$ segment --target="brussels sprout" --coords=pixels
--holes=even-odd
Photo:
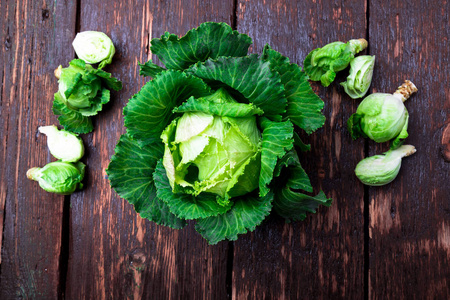
[[[362,183],[373,186],[381,186],[389,183],[395,179],[399,172],[401,166],[402,158],[414,154],[416,151],[415,147],[411,145],[404,145],[394,150],[392,149],[381,155],[375,155],[361,160],[357,165],[355,169],[355,173]]]
[[[375,56],[364,55],[354,58],[350,63],[350,73],[348,77],[346,82],[342,82],[341,84],[344,88],[345,92],[353,99],[361,98],[366,94],[370,86],[372,80],[373,72],[375,61]]]
[[[54,98],[60,99],[69,108],[78,112],[84,116],[91,116],[95,115],[101,110],[103,105],[109,101],[110,97],[109,87],[115,90],[120,90],[122,86],[121,82],[116,79],[111,77],[111,74],[95,69],[90,65],[79,59],[75,59],[70,62],[67,68],[58,67],[55,71],[55,76],[59,76],[59,89]]]
[[[320,80],[323,86],[327,87],[333,82],[336,76],[336,72],[340,71],[346,68],[357,53],[367,48],[368,42],[364,39],[353,39],[346,43],[340,42],[335,42],[325,45],[324,47],[315,49],[308,54],[304,61],[304,70],[311,80],[316,81]]]
[[[103,68],[106,64],[110,64],[115,53],[115,48],[112,41],[107,35],[102,32],[94,31],[85,31],[77,34],[72,44],[77,55],[81,59],[90,64],[100,63],[99,65],[99,69]]]
[[[27,171],[27,177],[32,180],[38,181],[41,188],[48,192],[64,195],[72,194],[77,188],[81,189],[83,186],[81,182],[84,178],[85,166],[82,162],[70,163],[57,161],[48,164],[41,168],[36,167],[32,168]]]
[[[398,148],[402,142],[408,135],[407,131],[409,115],[403,103],[409,96],[418,90],[412,82],[406,80],[404,84],[400,86],[394,94],[378,93],[372,94],[366,97],[359,105],[356,112],[348,119],[348,127],[353,139],[361,137],[369,138],[379,143],[391,141],[391,148]]]
[[[217,194],[225,205],[228,198],[245,194],[252,191],[258,187],[260,163],[260,142],[261,136],[257,126],[255,114],[262,113],[260,109],[256,109],[250,104],[237,103],[224,89],[219,89],[215,94],[192,101],[186,102],[185,106],[179,107],[176,111],[186,111],[182,116],[174,120],[163,132],[161,137],[165,145],[165,151],[163,162],[169,180],[174,192],[181,191],[195,195],[205,192]],[[193,110],[191,104],[200,105]],[[222,109],[228,106],[232,108],[228,110]]]
[[[82,141],[77,135],[70,132],[63,130],[58,130],[57,126],[52,125],[50,126],[43,126],[39,127],[39,131],[47,136],[47,144],[50,151],[53,156],[63,162],[75,162],[79,160],[84,154],[84,146]]]

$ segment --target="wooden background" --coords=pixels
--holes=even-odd
[[[450,71],[450,3],[446,1],[389,1],[373,0],[361,1],[189,0],[159,1],[155,0],[103,1],[0,0],[0,229],[1,260],[0,271],[0,299],[203,299],[450,299]],[[238,241],[209,246],[195,231],[192,224],[180,231],[172,230],[141,219],[129,204],[110,189],[105,170],[120,134],[124,132],[122,110],[128,100],[145,82],[138,74],[138,63],[150,58],[149,41],[167,31],[181,35],[205,21],[224,21],[253,38],[252,52],[260,53],[266,43],[301,65],[308,52],[332,41],[366,37],[370,47],[364,52],[377,57],[371,91],[392,92],[406,79],[412,80],[420,90],[406,104],[410,114],[408,143],[415,145],[419,152],[404,161],[399,177],[390,185],[380,188],[367,188],[358,182],[353,172],[356,163],[365,156],[385,151],[387,146],[361,140],[352,141],[346,129],[346,120],[355,111],[359,101],[351,100],[337,83],[345,80],[346,74],[341,74],[328,89],[314,84],[315,89],[325,102],[326,125],[308,138],[314,149],[302,159],[316,190],[322,189],[335,200],[330,208],[321,208],[302,222],[287,224],[273,215],[252,233],[240,237]],[[66,65],[75,56],[71,43],[77,31],[97,30],[107,33],[115,43],[117,52],[112,65],[106,69],[124,82],[124,90],[112,94],[112,100],[95,120],[95,132],[82,136],[87,150],[83,160],[88,166],[85,189],[67,197],[47,194],[25,176],[27,169],[34,166],[42,166],[53,159],[47,149],[45,136],[38,134],[37,127],[58,123],[51,111],[53,94],[58,88],[52,71],[60,64]]]

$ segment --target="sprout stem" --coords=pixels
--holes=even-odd
[[[33,180],[37,180],[34,176],[35,172],[39,170],[41,168],[37,167],[33,167],[35,168],[30,168],[27,172],[26,174],[27,178]]]
[[[61,65],[56,69],[54,70],[54,74],[57,79],[60,79],[61,74],[62,70],[62,65]]]
[[[409,80],[405,80],[405,82],[400,86],[397,89],[394,93],[393,95],[398,98],[402,100],[404,102],[414,93],[418,91],[417,87],[410,81]]]

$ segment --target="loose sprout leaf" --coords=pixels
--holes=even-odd
[[[272,179],[277,160],[285,155],[286,151],[290,150],[293,146],[293,125],[290,121],[280,122],[274,122],[266,119],[262,122],[261,126],[263,130],[262,135],[261,167],[260,177],[259,180],[260,196],[265,196],[270,190],[268,186]]]
[[[154,143],[141,148],[137,142],[124,134],[121,137],[115,149],[115,153],[112,157],[107,171],[111,186],[119,195],[130,203],[134,205],[135,210],[144,218],[146,218],[158,224],[167,226],[177,229],[184,227],[186,222],[178,218],[170,212],[169,208],[161,199],[156,196],[156,190],[152,176],[157,162],[163,156],[163,145],[160,143]]]
[[[311,87],[306,75],[297,64],[291,64],[288,58],[282,55],[278,52],[270,48],[270,45],[265,45],[263,52],[263,59],[270,62],[271,69],[279,73],[281,77],[281,81],[285,89],[285,94],[287,101],[287,109],[286,114],[293,123],[303,129],[309,134],[322,127],[325,121],[325,117],[321,112],[324,106],[324,102],[315,94]]]
[[[86,108],[82,108],[77,111],[82,114],[84,116],[93,116],[98,114],[98,112],[102,110],[104,104],[108,103],[110,99],[110,92],[107,88],[103,88],[92,101],[91,106]]]
[[[393,150],[398,148],[402,145],[404,141],[409,135],[407,131],[409,118],[409,115],[406,111],[407,116],[406,121],[399,135],[397,135],[394,139],[390,141],[390,149],[392,149]]]
[[[281,82],[281,79],[278,73],[271,70],[268,62],[265,62],[256,55],[252,55],[245,57],[221,57],[216,60],[210,59],[203,63],[198,63],[192,67],[187,71],[203,79],[207,82],[221,82],[241,93],[246,99],[264,111],[265,116],[275,121],[281,121],[281,115],[286,112],[286,105],[287,101],[284,95],[284,88]]]
[[[252,104],[236,103],[216,103],[206,100],[202,98],[198,99],[191,97],[184,103],[180,106],[174,109],[174,113],[195,112],[203,112],[209,114],[220,116],[235,117],[248,117],[256,114],[261,115],[264,113],[261,109]]]
[[[200,79],[178,71],[169,70],[159,74],[155,79],[146,83],[139,92],[132,97],[127,105],[123,110],[125,126],[127,127],[127,132],[133,139],[139,139],[143,144],[157,141],[160,142],[160,136],[165,127],[168,125],[173,117],[172,110],[191,96],[198,97],[205,96],[210,93],[209,87]]]
[[[353,113],[350,117],[347,122],[348,131],[349,131],[353,140],[355,140],[360,137],[362,137],[366,138],[368,136],[362,131],[361,126],[361,120],[363,116],[357,113]]]
[[[299,220],[303,220],[306,216],[307,212],[315,213],[319,205],[330,206],[332,201],[322,192],[315,196],[310,196],[298,191],[301,190],[312,192],[312,188],[310,184],[309,179],[306,173],[303,169],[294,150],[290,150],[279,162],[275,170],[276,178],[272,181],[271,188],[275,193],[274,202],[274,209],[281,217],[285,218],[287,222]]]
[[[156,167],[156,169],[153,175],[155,184],[157,189],[157,196],[165,202],[173,213],[180,218],[188,220],[216,216],[224,213],[230,209],[230,205],[223,206],[217,203],[215,195],[206,193],[195,196],[190,194],[178,193],[173,193],[168,179],[166,173],[166,171],[161,161],[159,161]]]
[[[139,64],[140,69],[139,74],[142,76],[149,76],[153,78],[160,73],[166,70],[166,69],[159,66],[153,63],[151,59],[149,61],[143,64]]]
[[[225,239],[232,240],[237,240],[239,234],[242,234],[253,231],[270,213],[272,207],[273,193],[269,192],[266,196],[259,198],[250,195],[238,198],[234,201],[234,205],[227,213],[216,216],[198,220],[196,225],[196,229],[209,243],[213,245]]]
[[[198,27],[187,32],[186,35],[180,38],[173,34],[166,33],[159,39],[152,39],[151,44],[151,52],[157,55],[159,59],[163,62],[167,69],[183,70],[200,61],[204,61],[210,58],[214,59],[220,56],[224,56],[239,57],[247,55],[248,49],[252,42],[250,37],[244,34],[240,34],[225,23],[216,23],[208,22],[202,24]]]
[[[58,119],[59,123],[63,126],[65,130],[81,134],[92,132],[93,128],[92,122],[90,118],[82,115],[82,114],[67,107],[64,102],[59,92],[56,92],[55,96],[52,109],[54,114],[59,116]]]
[[[109,73],[99,69],[93,69],[95,70],[91,72],[101,78],[103,84],[104,83],[108,89],[112,89],[116,91],[118,91],[122,89],[122,82],[115,78]]]
[[[320,80],[323,86],[327,87],[334,81],[337,72],[346,68],[357,53],[365,49],[368,45],[367,41],[363,39],[355,39],[344,43],[339,41],[327,44],[321,48],[318,48],[310,52],[304,60],[304,70],[311,80],[316,81]]]

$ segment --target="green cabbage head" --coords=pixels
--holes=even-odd
[[[239,103],[231,97],[225,89],[220,89],[212,95],[190,101],[175,109],[176,112],[184,112],[181,117],[175,119],[163,132],[161,137],[165,145],[165,150],[163,162],[171,186],[174,192],[183,192],[197,195],[203,192],[208,192],[218,195],[218,203],[227,204],[229,198],[243,195],[254,190],[258,187],[260,164],[261,135],[257,125],[255,115],[263,112],[250,104]]]

